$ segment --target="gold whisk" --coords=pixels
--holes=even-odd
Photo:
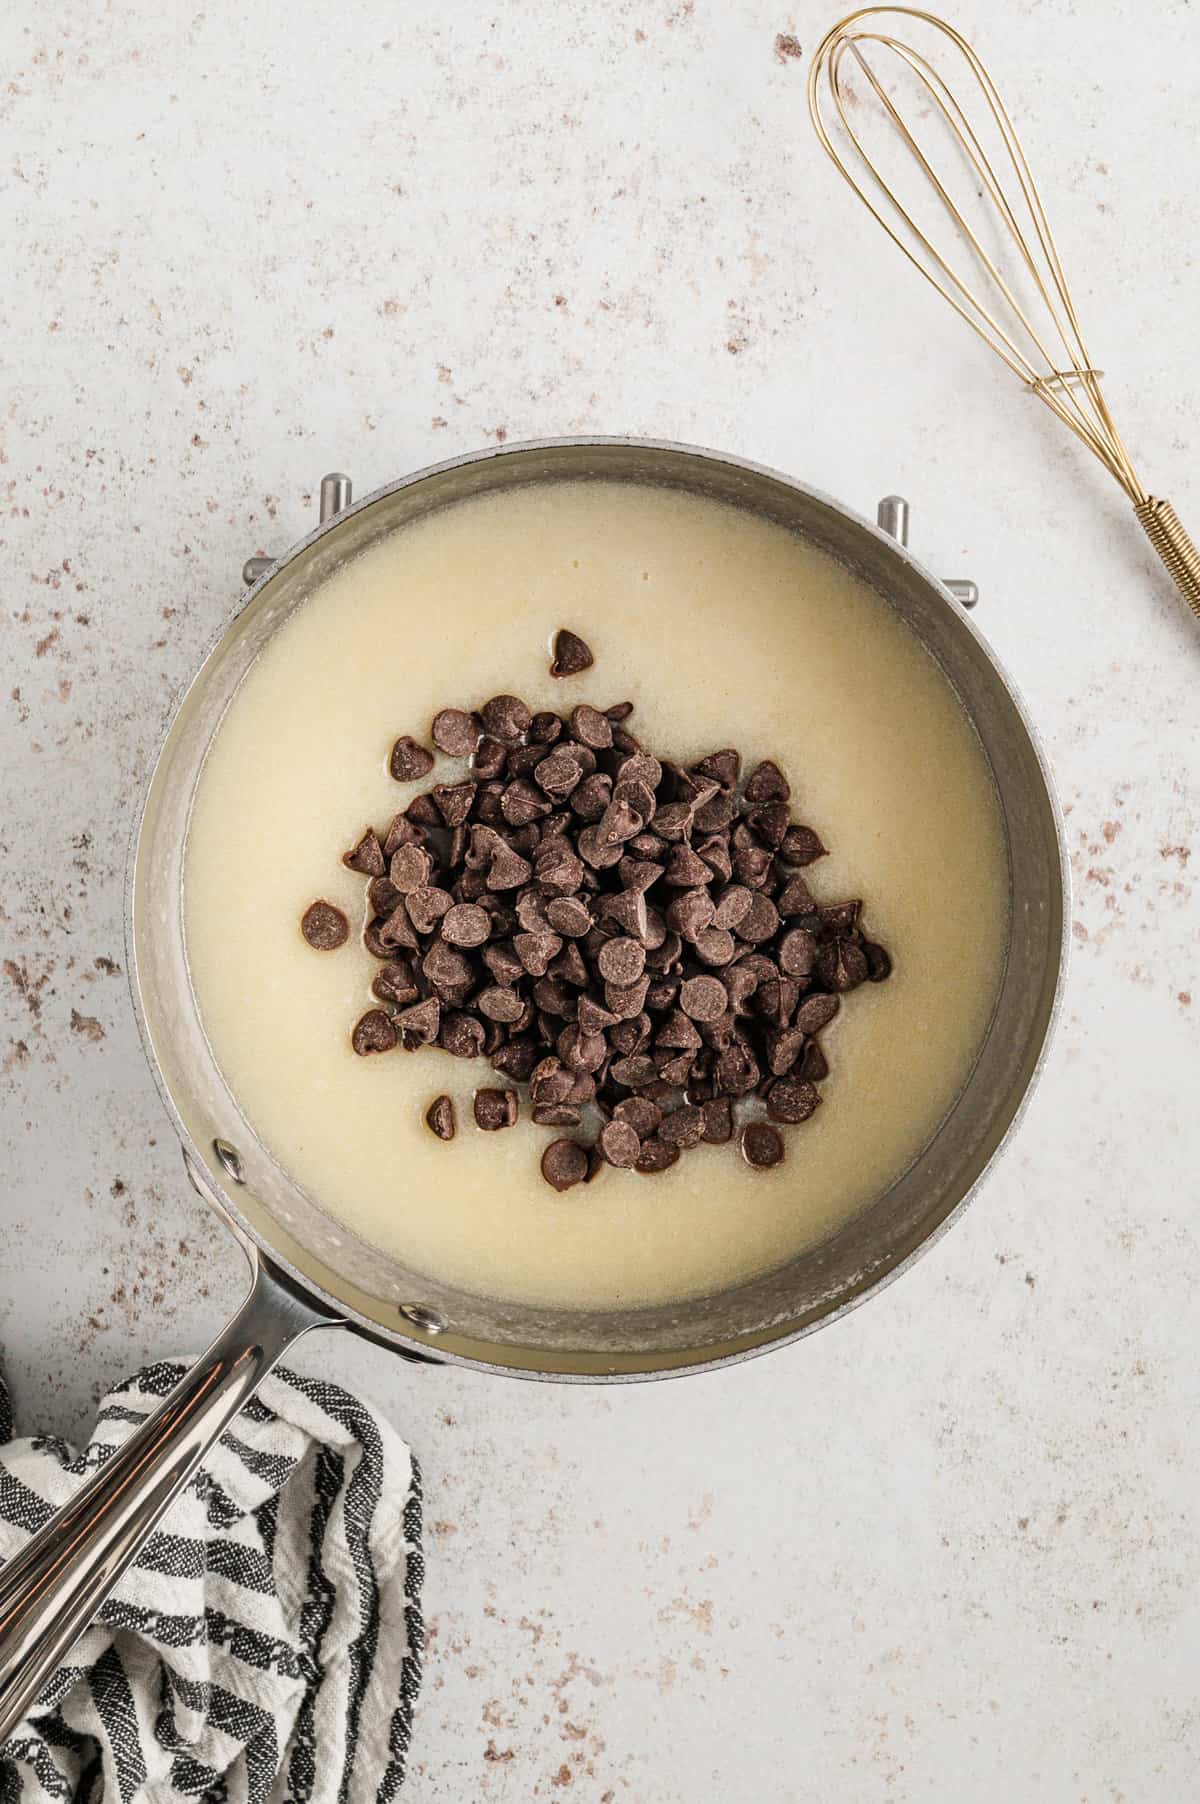
[[[814,128],[826,152],[890,238],[969,326],[1095,455],[1129,496],[1138,520],[1192,612],[1200,620],[1200,556],[1169,503],[1146,492],[1112,418],[1083,336],[1042,201],[1012,121],[986,68],[968,42],[950,25],[928,12],[904,7],[867,7],[848,16],[827,33],[814,56],[808,83],[808,105]],[[862,140],[869,113],[865,103],[877,103],[876,124],[883,120],[912,156],[936,215],[953,225],[963,263],[936,247],[886,179]],[[922,53],[887,29],[889,20],[921,22],[945,40],[948,63],[968,77],[966,105]],[[973,227],[952,192],[965,184],[970,200],[991,210]],[[906,117],[895,91],[912,77],[917,108]],[[986,248],[981,232],[996,233],[1009,240],[1007,254]],[[847,66],[861,78],[862,96],[844,81]],[[980,107],[975,125],[967,113],[972,101]],[[832,110],[827,125],[822,102]]]

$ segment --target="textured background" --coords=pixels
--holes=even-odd
[[[312,523],[319,474],[341,466],[365,488],[476,444],[570,431],[634,431],[719,445],[795,472],[866,511],[892,488],[914,500],[914,548],[936,569],[980,581],[980,621],[1026,693],[1058,776],[1076,872],[1075,955],[1060,1038],[1017,1145],[954,1235],[871,1307],[811,1342],[721,1376],[613,1393],[521,1386],[454,1372],[410,1372],[342,1336],[307,1354],[380,1402],[420,1451],[428,1483],[430,1659],[409,1791],[415,1804],[484,1799],[865,1801],[946,1798],[1170,1804],[1194,1794],[1197,1751],[1197,1185],[1196,636],[1105,477],[908,277],[818,156],[803,114],[806,59],[831,14],[740,0],[405,5],[152,7],[60,0],[0,16],[0,648],[0,959],[2,1345],[24,1422],[78,1434],[99,1391],[144,1357],[196,1347],[237,1295],[238,1258],[190,1192],[138,1046],[123,975],[122,886],[127,834],[165,709],[236,598],[244,556],[285,546]],[[1200,221],[1200,18],[1174,0],[1023,0],[997,11],[972,0],[956,9],[1025,127],[1118,415],[1153,484],[1196,524],[1196,231]]]

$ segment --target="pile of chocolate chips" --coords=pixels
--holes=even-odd
[[[593,1176],[604,1162],[649,1174],[665,1170],[689,1147],[738,1138],[745,1159],[758,1168],[777,1166],[785,1152],[777,1124],[800,1124],[814,1112],[828,1067],[817,1037],[837,1012],[842,994],[890,975],[889,954],[862,934],[857,900],[819,906],[801,872],[826,851],[814,830],[791,819],[789,782],[774,762],[760,762],[742,782],[739,752],[719,749],[687,768],[649,752],[628,728],[632,704],[534,713],[518,697],[500,694],[475,711],[445,708],[433,720],[430,738],[441,751],[470,761],[467,775],[417,795],[382,834],[369,827],[343,861],[368,879],[367,947],[381,963],[372,988],[378,1003],[353,1028],[353,1049],[362,1055],[434,1045],[457,1057],[487,1057],[508,1084],[476,1092],[476,1125],[491,1132],[518,1119],[518,1086],[527,1086],[533,1122],[573,1130],[600,1121],[593,1145],[563,1136],[544,1151],[542,1174],[558,1190]],[[300,923],[310,945],[330,951],[345,940],[331,904],[318,900]],[[393,747],[390,770],[399,782],[419,779],[433,769],[433,754],[406,734]],[[448,1140],[455,1132],[453,1104],[439,1095],[425,1116],[431,1131]],[[568,645],[567,664],[585,669]]]

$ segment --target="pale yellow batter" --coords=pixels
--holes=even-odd
[[[992,1008],[1006,941],[1005,858],[997,805],[982,751],[942,673],[884,602],[818,551],[749,515],[686,495],[607,483],[532,488],[449,508],[396,535],[340,572],[271,642],[243,682],[213,743],[197,790],[186,865],[186,928],[194,985],[213,1049],[248,1118],[283,1167],[357,1233],[424,1270],[479,1292],[571,1307],[647,1302],[705,1293],[781,1263],[859,1209],[920,1152],[967,1076]],[[773,757],[791,778],[793,816],[815,826],[832,852],[806,873],[820,901],[864,897],[863,924],[894,956],[892,980],[853,991],[822,1040],[831,1068],[815,1117],[785,1132],[786,1163],[769,1174],[748,1169],[735,1145],[697,1148],[660,1176],[605,1169],[593,1183],[558,1196],[539,1177],[540,1150],[560,1129],[477,1130],[471,1114],[473,1088],[498,1081],[487,1064],[429,1051],[362,1058],[350,1051],[350,1027],[368,1005],[375,962],[358,943],[365,884],[339,861],[367,822],[382,828],[414,792],[463,769],[447,759],[421,785],[398,787],[386,772],[390,746],[404,732],[429,745],[429,721],[443,705],[477,706],[496,692],[518,692],[534,709],[634,701],[631,726],[653,751],[685,761],[734,743],[749,763]],[[343,907],[355,927],[350,944],[331,954],[311,951],[297,929],[302,910],[318,895]],[[595,667],[571,680],[548,676],[550,638],[566,624],[592,645]],[[444,1144],[422,1124],[427,1104],[443,1090],[455,1097],[459,1132]]]

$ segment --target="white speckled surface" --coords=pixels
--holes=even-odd
[[[446,8],[352,0],[340,10],[59,3],[0,17],[4,388],[0,416],[0,848],[3,1353],[25,1421],[77,1433],[97,1393],[142,1358],[197,1345],[235,1298],[239,1259],[188,1189],[137,1042],[122,971],[122,879],[128,826],[164,709],[236,595],[244,556],[285,545],[310,524],[320,472],[345,467],[362,487],[491,438],[623,429],[719,445],[796,472],[866,511],[892,488],[914,500],[914,548],[938,569],[979,580],[982,622],[1040,721],[1066,807],[1077,878],[1076,953],[1058,1045],[1016,1148],[957,1230],[904,1281],[830,1333],[722,1376],[620,1392],[559,1390],[399,1368],[345,1336],[308,1355],[379,1401],[419,1450],[428,1485],[430,1657],[408,1796],[417,1804],[479,1799],[863,1801],[949,1798],[1171,1804],[1194,1793],[1198,1726],[1197,1176],[1196,637],[1111,486],[899,269],[818,157],[802,112],[806,57],[832,13],[807,1],[788,15],[754,0]],[[1153,483],[1195,524],[1197,280],[1200,22],[1166,0],[1027,0],[996,12],[970,0],[954,17],[988,55],[1039,168],[1115,410]]]

